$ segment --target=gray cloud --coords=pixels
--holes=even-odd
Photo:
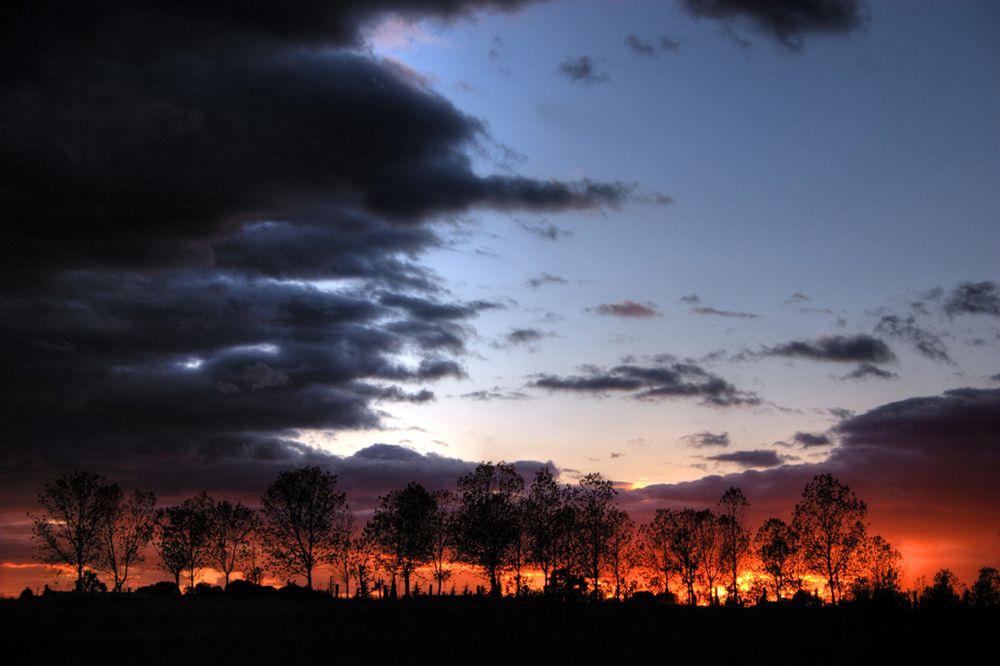
[[[731,442],[728,432],[714,433],[707,431],[696,433],[683,437],[684,440],[698,447],[726,447],[730,446]]]
[[[744,312],[720,310],[712,307],[696,307],[691,309],[691,312],[701,315],[707,315],[718,316],[728,318],[734,318],[753,319],[760,318],[760,315]]]
[[[902,317],[890,314],[882,316],[873,332],[910,343],[924,356],[937,362],[953,364],[946,346],[940,337],[916,324],[916,320],[913,315]]]
[[[830,436],[824,433],[812,433],[799,431],[795,433],[792,439],[796,443],[805,448],[824,446],[832,445],[833,441]]]
[[[532,278],[527,281],[528,286],[536,289],[542,286],[550,284],[566,284],[569,282],[560,276],[542,272],[543,273],[536,277]]]
[[[709,456],[705,459],[716,462],[729,463],[735,464],[743,468],[765,468],[781,466],[784,462],[785,458],[778,455],[774,450],[744,450]]]
[[[584,374],[566,377],[550,375],[541,375],[530,385],[543,389],[600,395],[610,393],[626,393],[637,399],[654,400],[689,397],[700,397],[705,405],[724,407],[756,405],[760,403],[759,397],[751,392],[738,390],[732,384],[692,363],[674,363],[669,365],[641,366],[626,364],[604,370],[595,366],[583,366]]]
[[[839,377],[842,380],[857,380],[873,378],[887,380],[900,378],[898,374],[881,368],[874,364],[865,362],[858,365],[855,369],[848,373]]]
[[[821,337],[814,341],[792,341],[765,348],[757,354],[767,356],[780,356],[790,358],[801,358],[819,361],[840,362],[862,362],[875,363],[892,362],[896,360],[895,354],[882,340],[862,334],[852,336],[834,335]]]
[[[975,283],[969,282],[961,283],[948,294],[943,306],[945,312],[951,317],[964,314],[981,314],[991,316],[1000,316],[1000,290],[995,282],[989,281]]]
[[[572,81],[590,84],[607,81],[609,78],[606,72],[599,70],[597,64],[589,55],[584,55],[575,57],[569,56],[561,63],[557,69],[558,73],[568,78]]]
[[[641,319],[658,317],[662,314],[657,310],[655,305],[651,303],[643,304],[626,299],[620,303],[606,304],[602,304],[593,308],[589,308],[585,311],[606,316],[614,316],[624,318],[630,318]]]

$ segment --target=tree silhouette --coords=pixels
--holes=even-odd
[[[725,568],[725,544],[721,521],[715,514],[708,510],[698,511],[695,529],[697,544],[697,554],[702,578],[706,585],[710,604],[719,605],[717,582]]]
[[[523,489],[523,481],[511,464],[486,462],[478,465],[474,471],[458,479],[459,504],[455,525],[455,539],[458,553],[466,562],[482,569],[490,584],[490,596],[499,597],[501,593],[499,577],[501,569],[509,563],[511,547],[519,534],[518,497]]]
[[[980,569],[978,577],[971,589],[972,602],[975,606],[985,608],[993,608],[1000,607],[1000,574],[996,568],[990,567],[984,567]]]
[[[194,591],[197,572],[209,563],[212,548],[214,501],[204,491],[194,497],[186,499],[178,506],[168,507],[157,512],[157,523],[154,535],[154,544],[160,556],[162,567],[173,576],[179,589],[181,573],[188,572],[189,590]]]
[[[859,600],[870,600],[882,602],[890,602],[898,599],[900,595],[900,586],[901,572],[900,568],[901,554],[879,534],[864,540],[859,548],[856,565],[855,579],[852,588],[853,596]]]
[[[934,574],[932,586],[926,586],[921,595],[920,602],[922,607],[941,609],[954,607],[959,605],[961,601],[958,589],[961,585],[955,575],[948,569],[942,569]]]
[[[696,605],[697,599],[695,588],[701,578],[700,573],[703,559],[700,549],[699,529],[707,518],[705,514],[712,515],[707,511],[699,511],[689,508],[685,508],[679,511],[674,511],[669,514],[668,531],[668,543],[675,566],[687,593],[687,603],[692,606]]]
[[[102,475],[85,472],[76,472],[61,477],[50,483],[38,497],[43,513],[39,517],[29,514],[33,522],[32,534],[37,543],[40,560],[50,564],[67,564],[76,571],[76,591],[83,593],[85,572],[100,561],[102,546],[102,526],[106,524],[116,496],[120,498],[121,492],[117,485],[107,483]]]
[[[319,564],[332,562],[336,557],[340,540],[340,523],[345,505],[345,493],[336,490],[337,476],[314,466],[308,466],[296,470],[283,472],[267,488],[262,498],[262,509],[265,519],[263,531],[266,552],[275,566],[284,573],[304,576],[308,588],[312,588],[313,571]]]
[[[356,557],[356,547],[358,532],[355,515],[349,506],[346,506],[340,521],[336,559],[336,569],[339,580],[344,584],[344,598],[350,598],[350,582],[352,578]]]
[[[125,499],[116,485],[108,493],[109,499],[107,511],[103,513],[100,524],[101,546],[96,566],[112,576],[115,593],[121,593],[126,584],[133,567],[144,561],[143,551],[152,539],[156,523],[155,496],[152,492],[136,490],[129,498]]]
[[[233,504],[226,500],[215,504],[211,517],[212,521],[208,560],[211,565],[223,573],[225,581],[225,589],[228,589],[231,575],[238,567],[242,567],[247,558],[250,536],[257,527],[258,520],[254,511],[241,503]]]
[[[778,518],[770,518],[764,522],[758,530],[754,540],[755,549],[763,572],[771,578],[775,594],[775,600],[780,601],[783,597],[782,592],[791,580],[797,579],[798,541],[793,528]]]
[[[371,520],[366,527],[386,558],[386,567],[394,577],[398,573],[403,579],[405,597],[410,597],[410,581],[413,570],[432,560],[434,540],[433,521],[437,506],[434,497],[418,483],[412,482],[402,490],[395,490],[382,497]]]
[[[671,545],[671,537],[674,509],[657,509],[651,522],[641,525],[639,532],[645,566],[655,572],[654,576],[662,581],[663,593],[669,593],[669,580],[677,569]]]
[[[577,555],[583,574],[590,580],[591,593],[595,598],[600,596],[599,584],[601,569],[607,558],[609,543],[614,527],[613,519],[615,491],[610,480],[605,480],[599,473],[591,473],[582,478],[573,499],[576,512],[575,536]]]
[[[815,476],[805,487],[801,501],[794,508],[793,527],[798,535],[800,547],[806,564],[811,570],[826,577],[832,604],[837,602],[843,578],[865,537],[864,520],[867,508],[866,504],[857,498],[851,489],[828,474]]]
[[[526,497],[525,524],[529,539],[530,560],[541,569],[543,576],[543,589],[548,591],[550,574],[561,565],[565,566],[574,531],[575,519],[574,505],[572,501],[573,489],[558,484],[547,467],[541,467],[536,473]]]
[[[454,540],[454,516],[456,509],[456,497],[450,490],[440,490],[433,493],[436,505],[436,510],[431,520],[432,540],[432,556],[433,578],[437,586],[437,596],[442,594],[442,585],[452,576],[452,571],[448,568],[448,564],[452,559]]]
[[[732,603],[739,604],[739,594],[738,579],[741,568],[750,548],[750,534],[746,524],[750,505],[740,488],[730,487],[721,498],[718,505],[719,526],[722,533],[722,558],[725,563],[725,569],[729,579],[727,604],[731,598]]]
[[[607,544],[607,568],[614,582],[614,598],[619,601],[626,592],[627,580],[638,560],[635,541],[635,523],[624,510],[612,508],[609,518],[611,527]]]

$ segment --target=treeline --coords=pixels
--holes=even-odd
[[[490,596],[502,596],[502,580],[509,580],[509,596],[543,595],[566,599],[622,599],[642,595],[690,604],[733,605],[797,598],[803,603],[819,603],[819,586],[831,604],[850,600],[899,605],[951,606],[963,603],[993,607],[1000,605],[1000,576],[995,568],[983,567],[977,581],[963,592],[951,571],[939,570],[932,583],[911,597],[901,589],[901,554],[881,536],[866,533],[866,505],[846,486],[826,473],[808,482],[789,522],[770,517],[754,531],[748,523],[749,503],[739,488],[729,488],[713,509],[657,509],[651,521],[638,525],[615,503],[616,489],[599,474],[588,474],[575,485],[559,484],[546,467],[537,471],[528,487],[511,464],[482,463],[457,481],[456,490],[428,491],[417,482],[383,496],[370,519],[362,526],[337,487],[337,476],[313,466],[284,472],[264,490],[259,509],[200,493],[175,506],[157,508],[154,493],[140,490],[126,496],[119,486],[94,473],[76,472],[49,483],[39,497],[42,514],[33,516],[33,535],[42,561],[73,568],[78,593],[107,590],[106,580],[121,593],[152,545],[159,567],[171,576],[176,587],[195,591],[199,572],[209,567],[221,573],[227,589],[235,573],[250,584],[261,585],[268,574],[302,578],[309,589],[319,566],[331,567],[346,596],[411,596],[415,574],[430,575],[427,593],[441,594],[458,566],[474,567],[487,582]],[[527,584],[531,573],[542,575],[541,588]]]

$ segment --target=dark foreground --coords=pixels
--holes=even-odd
[[[346,602],[327,598],[281,599],[118,599],[108,596],[94,599],[37,599],[30,602],[0,601],[0,635],[6,664],[322,664],[602,664],[640,662],[664,664],[774,663],[789,664],[889,664],[925,662],[928,656],[938,663],[968,663],[979,648],[994,658],[1000,613],[962,609],[946,612],[865,608],[779,608],[717,609],[625,604],[554,604],[532,601],[493,602],[474,598],[425,598],[410,602]]]

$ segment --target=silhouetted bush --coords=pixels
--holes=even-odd
[[[180,590],[176,583],[167,581],[161,581],[150,585],[140,587],[136,589],[135,594],[157,598],[172,597],[180,597]]]
[[[256,585],[245,580],[239,579],[230,582],[229,586],[225,591],[227,596],[243,598],[251,597],[255,598],[264,597],[272,597],[276,595],[278,590],[271,586]]]

